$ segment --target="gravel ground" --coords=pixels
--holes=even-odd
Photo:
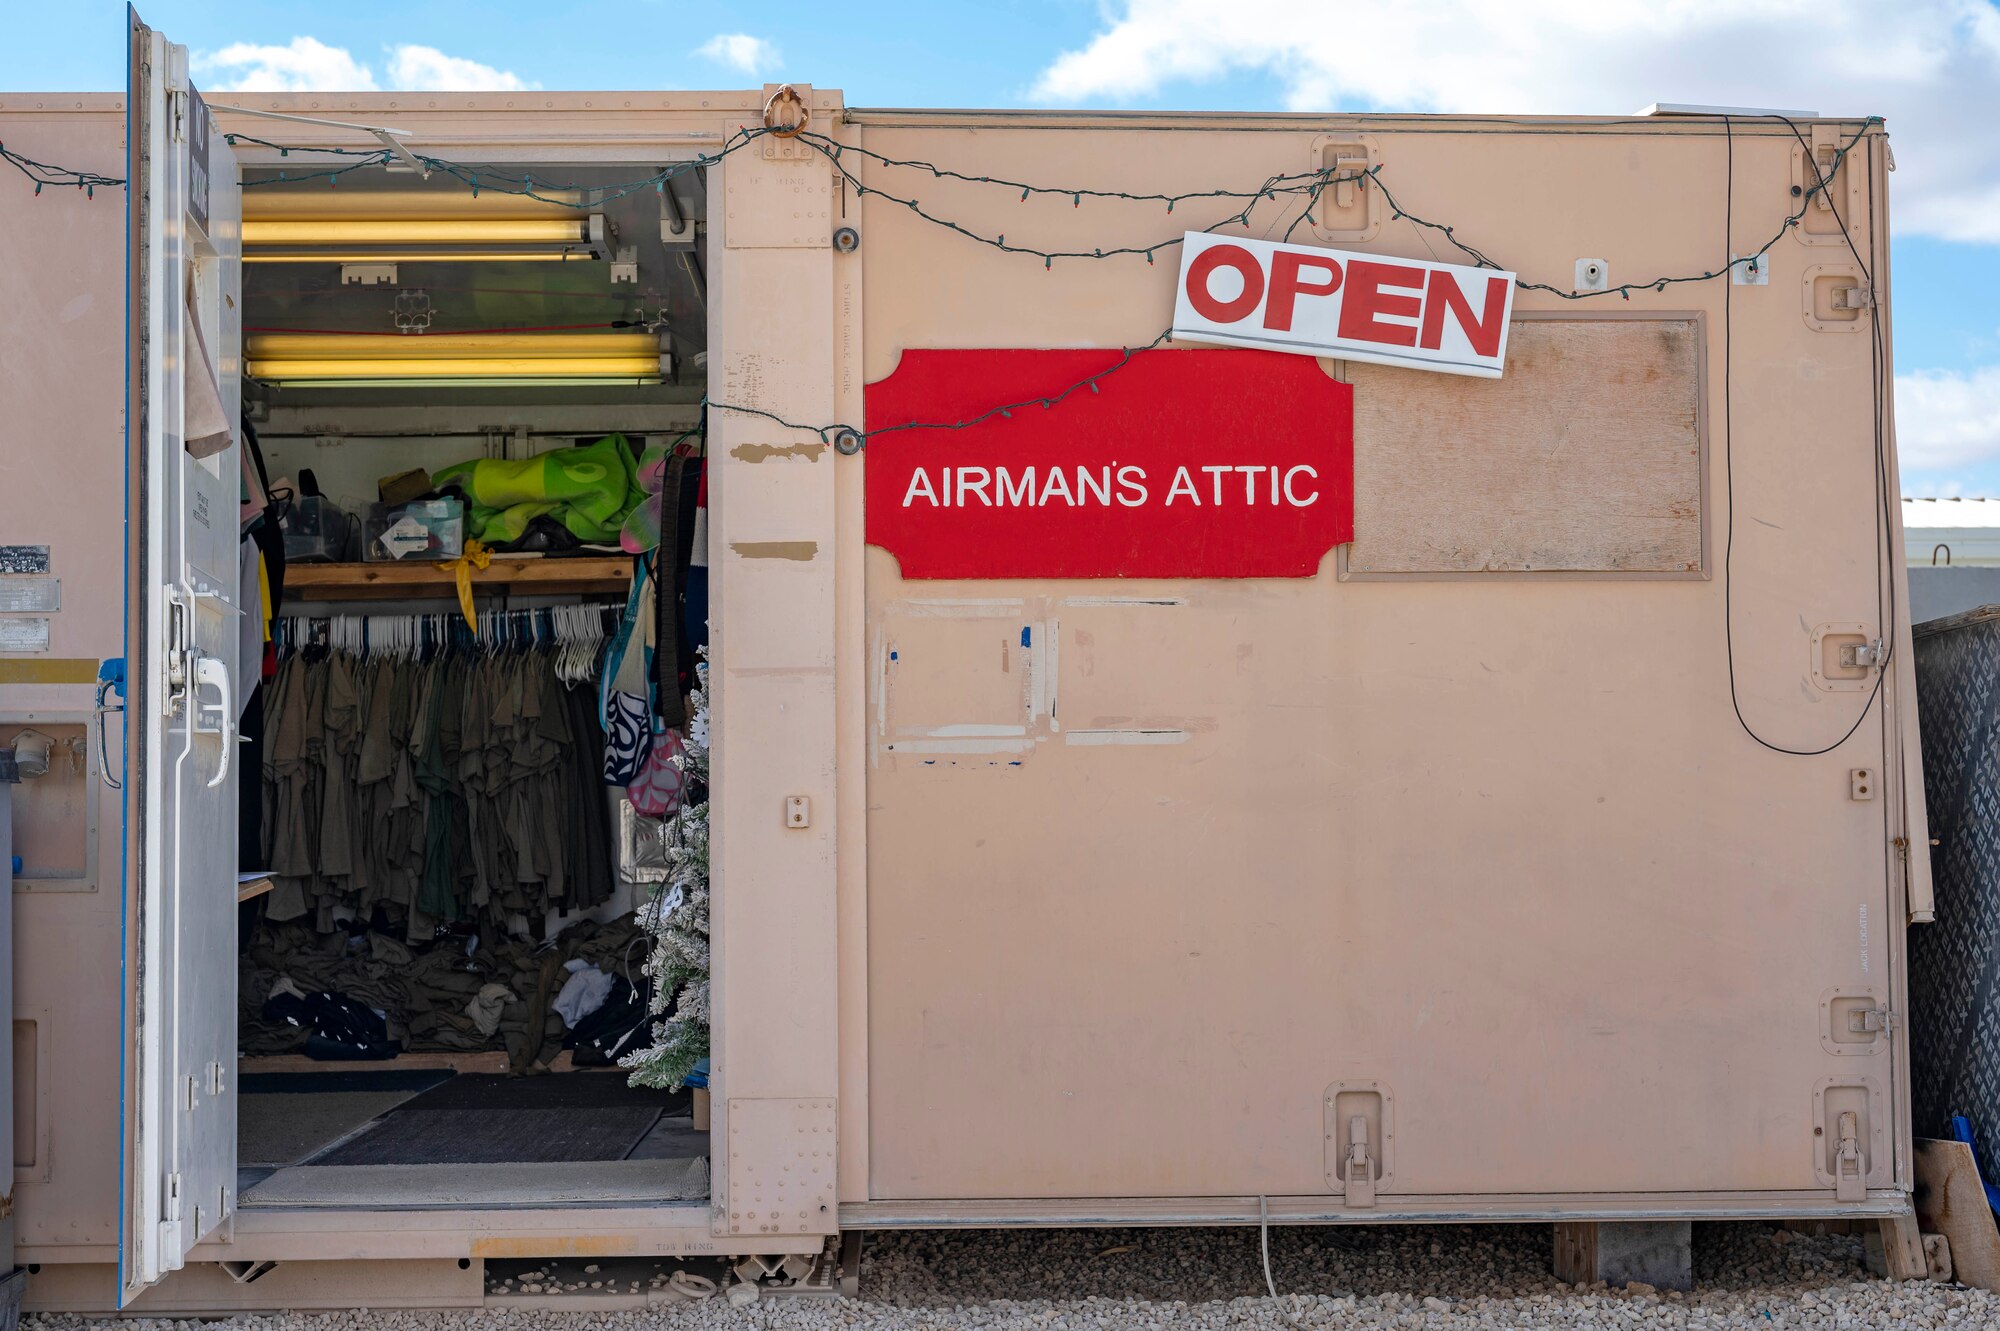
[[[1265,1295],[1256,1229],[1033,1231],[884,1234],[870,1238],[859,1300],[767,1297],[742,1308],[720,1298],[627,1311],[491,1308],[483,1311],[308,1314],[238,1318],[219,1325],[225,1331],[649,1331],[1100,1331],[1171,1326],[1236,1331],[1394,1327],[1441,1331],[1501,1328],[1693,1328],[2000,1328],[2000,1295],[1949,1285],[1889,1282],[1868,1276],[1859,1237],[1798,1235],[1755,1223],[1695,1226],[1695,1291],[1689,1294],[1567,1286],[1550,1275],[1548,1226],[1273,1228],[1272,1263],[1281,1298]],[[621,1293],[630,1273],[523,1265],[540,1293]],[[76,1331],[94,1324],[121,1328],[218,1328],[217,1322],[98,1322],[72,1317],[24,1318],[32,1331]]]

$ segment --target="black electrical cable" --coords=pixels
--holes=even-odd
[[[1021,189],[1023,202],[1032,194],[1071,195],[1078,203],[1086,195],[1142,201],[1167,200],[1169,213],[1176,199],[1222,198],[1249,201],[1238,211],[1197,230],[1209,234],[1226,225],[1247,225],[1259,203],[1286,195],[1305,195],[1308,210],[1327,184],[1361,183],[1380,174],[1381,165],[1342,175],[1334,168],[1270,176],[1253,190],[1230,191],[1220,190],[1180,196],[1123,194],[1119,192],[1027,186],[1016,182],[947,173],[926,163],[886,159],[893,165],[918,167],[936,176]],[[1157,252],[1183,245],[1185,232],[1148,244],[1072,250],[1048,250],[1008,242],[1005,232],[988,235],[929,210],[918,200],[865,184],[843,161],[843,146],[821,135],[800,135],[807,146],[820,153],[857,197],[872,196],[905,208],[923,220],[1004,253],[1043,258],[1045,269],[1052,269],[1054,258],[1100,260],[1123,256],[1142,257],[1152,266]]]
[[[1082,198],[1166,204],[1170,213],[1176,204],[1202,199],[1253,200],[1266,196],[1273,185],[1317,179],[1327,176],[1329,168],[1270,178],[1265,185],[1249,190],[1217,189],[1176,193],[1142,193],[1081,187],[1036,185],[1003,177],[983,175],[975,176],[919,159],[896,159],[810,130],[794,136],[817,148],[835,161],[850,153],[889,167],[922,171],[937,179],[994,186],[1020,191],[1022,202],[1037,194],[1070,198],[1079,205]]]
[[[1891,506],[1895,501],[1889,481],[1887,449],[1888,417],[1887,397],[1882,390],[1888,362],[1880,312],[1881,293],[1877,292],[1871,266],[1858,250],[1833,190],[1831,176],[1821,171],[1809,142],[1792,119],[1779,115],[1799,144],[1805,162],[1811,165],[1818,184],[1823,190],[1842,237],[1863,278],[1868,294],[1866,307],[1871,324],[1871,375],[1878,512],[1881,520],[1881,545],[1886,545],[1893,540],[1894,527]],[[1897,607],[1894,575],[1885,576],[1878,547],[1878,612],[1885,596],[1888,612],[1883,622],[1883,671],[1894,657]],[[1867,152],[1868,208],[1872,242],[1875,233],[1874,164],[1871,144]]]
[[[1744,715],[1739,694],[1733,644],[1733,584],[1732,569],[1735,508],[1733,481],[1733,349],[1732,296],[1735,279],[1732,271],[1724,288],[1724,409],[1726,524],[1723,575],[1726,662],[1732,708],[1741,729],[1760,746],[1788,756],[1820,756],[1838,749],[1861,728],[1880,694],[1893,652],[1893,618],[1895,611],[1893,577],[1885,577],[1882,545],[1894,525],[1886,523],[1886,462],[1883,408],[1880,318],[1872,313],[1871,378],[1876,497],[1871,507],[1871,541],[1875,548],[1877,612],[1882,613],[1884,583],[1888,583],[1890,622],[1883,628],[1883,652],[1872,688],[1853,724],[1831,744],[1815,749],[1798,749],[1775,743],[1761,736]],[[1844,238],[1872,294],[1874,284],[1869,266],[1863,261],[1832,195],[1830,179],[1821,173],[1809,145],[1787,118],[1817,179],[1811,194],[1824,191]],[[1733,118],[1724,115],[1727,171],[1725,190],[1725,253],[1729,255],[1729,270],[1739,262],[1733,255]],[[1875,510],[1880,510],[1886,525],[1875,525]],[[1869,155],[1872,200],[1872,149]]]
[[[532,174],[506,172],[491,167],[479,168],[418,153],[410,154],[427,170],[445,174],[468,186],[474,198],[483,190],[536,199],[540,202],[582,210],[600,207],[606,203],[651,189],[664,195],[673,179],[714,165],[774,130],[761,127],[740,127],[717,152],[677,162],[641,179],[605,186],[537,181]],[[295,151],[348,159],[343,165],[301,172],[280,170],[273,176],[242,180],[244,188],[294,184],[325,178],[331,186],[348,173],[395,164],[401,158],[388,148],[295,147],[240,133],[225,134],[228,145],[246,143],[278,152],[283,158]],[[581,197],[555,197],[545,191]]]
[[[820,426],[792,422],[769,410],[716,401],[706,395],[702,400],[703,410],[724,411],[768,420],[783,428],[814,434],[824,444],[835,443],[838,435],[849,434],[863,440],[883,435],[914,430],[935,430],[954,431],[972,428],[996,417],[1011,419],[1013,411],[1036,407],[1051,409],[1079,391],[1099,392],[1097,383],[1127,366],[1137,354],[1157,348],[1172,338],[1169,328],[1142,346],[1123,346],[1118,360],[1052,393],[995,406],[968,419],[950,422],[909,422],[867,430],[840,424]]]
[[[1517,289],[1545,293],[1565,300],[1582,301],[1615,294],[1628,300],[1635,291],[1665,292],[1672,285],[1707,281],[1730,272],[1728,266],[1718,270],[1625,283],[1604,289],[1579,291],[1515,276]],[[1506,271],[1504,266],[1470,243],[1459,239],[1453,226],[1429,220],[1407,210],[1379,177],[1380,166],[1369,169],[1393,213],[1392,220],[1408,220],[1416,226],[1440,232],[1448,242],[1473,260],[1477,267]],[[1787,216],[1776,232],[1754,252],[1741,257],[1745,260],[1760,259],[1780,241],[1788,231],[1798,226],[1815,197],[1831,185],[1827,176],[1821,176],[1815,184],[1803,190],[1796,210]],[[1851,138],[1837,147],[1831,169],[1837,172],[1844,160],[1881,118],[1869,116]],[[1729,117],[1723,117],[1730,158],[1733,162],[1733,135]]]
[[[41,162],[0,145],[0,158],[35,183],[35,192],[38,196],[46,185],[84,189],[88,197],[94,198],[94,188],[121,186],[126,183],[124,179]]]

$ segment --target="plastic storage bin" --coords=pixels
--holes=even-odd
[[[371,504],[364,519],[364,561],[385,562],[406,559],[456,558],[463,552],[464,506],[456,499],[445,498],[398,505]]]
[[[324,497],[312,496],[297,499],[288,509],[281,521],[286,562],[337,562],[345,557],[354,523],[352,516]]]

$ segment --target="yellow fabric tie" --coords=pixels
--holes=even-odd
[[[435,563],[437,570],[454,573],[460,609],[469,626],[476,632],[477,626],[472,589],[473,572],[486,570],[492,562],[491,552],[478,539],[466,539],[463,556],[455,560]]]

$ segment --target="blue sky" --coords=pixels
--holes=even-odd
[[[1567,0],[1426,0],[1397,7],[1375,0],[1320,7],[1275,0],[988,0],[975,4],[684,3],[673,0],[531,4],[521,0],[345,0],[337,4],[147,0],[141,15],[195,52],[204,86],[356,86],[357,76],[382,87],[538,86],[555,89],[734,87],[790,76],[842,87],[851,105],[942,106],[1082,105],[1263,110],[1336,109],[1629,112],[1656,99],[1886,114],[1897,150],[1894,326],[1905,493],[2000,494],[2000,135],[2000,10],[1992,0],[1904,0],[1891,32],[1867,0],[1822,0],[1805,23],[1788,0],[1734,0],[1666,6],[1607,0],[1584,11]],[[0,55],[0,90],[108,90],[124,86],[123,4],[92,0],[55,5],[16,0]]]

